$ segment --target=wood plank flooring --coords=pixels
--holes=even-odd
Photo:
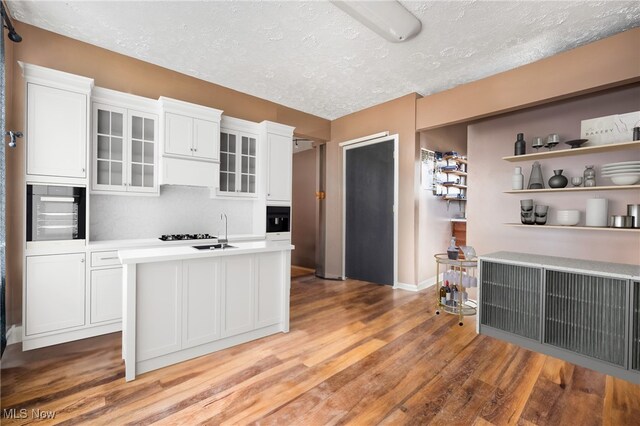
[[[435,316],[432,292],[412,293],[352,280],[340,281],[320,280],[307,272],[292,271],[291,333],[276,335],[142,375],[133,382],[125,383],[119,333],[22,353],[19,345],[10,346],[2,360],[1,385],[2,424],[90,424],[94,425],[199,424],[323,425],[327,424],[490,425],[640,425],[640,387],[485,336],[475,335],[475,318],[468,318],[463,328],[458,326],[456,316]],[[55,419],[35,420],[36,409],[43,415],[55,412]]]

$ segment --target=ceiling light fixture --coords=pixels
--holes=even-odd
[[[418,34],[421,30],[421,21],[412,14],[401,4],[397,1],[354,1],[332,0],[333,4],[358,21],[389,41],[396,43],[406,41]]]
[[[12,41],[18,43],[22,41],[22,37],[16,32],[6,10],[4,6],[4,2],[0,1],[0,12],[4,27],[8,29],[8,38]]]

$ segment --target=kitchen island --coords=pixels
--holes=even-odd
[[[134,380],[136,375],[280,332],[289,332],[290,264],[292,245],[288,242],[256,241],[234,243],[232,247],[209,250],[199,250],[191,246],[178,246],[118,251],[118,256],[123,265],[123,315],[122,356],[125,362],[127,381]]]

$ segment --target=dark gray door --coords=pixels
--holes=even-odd
[[[367,281],[380,284],[393,285],[394,275],[394,215],[393,211],[394,195],[394,141],[391,140],[356,148],[346,150],[345,203],[345,273],[348,278]]]

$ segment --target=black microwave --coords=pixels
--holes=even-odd
[[[80,187],[49,185],[34,185],[28,184],[26,200],[27,207],[26,236],[27,241],[79,240],[84,240],[86,231],[86,188]]]

